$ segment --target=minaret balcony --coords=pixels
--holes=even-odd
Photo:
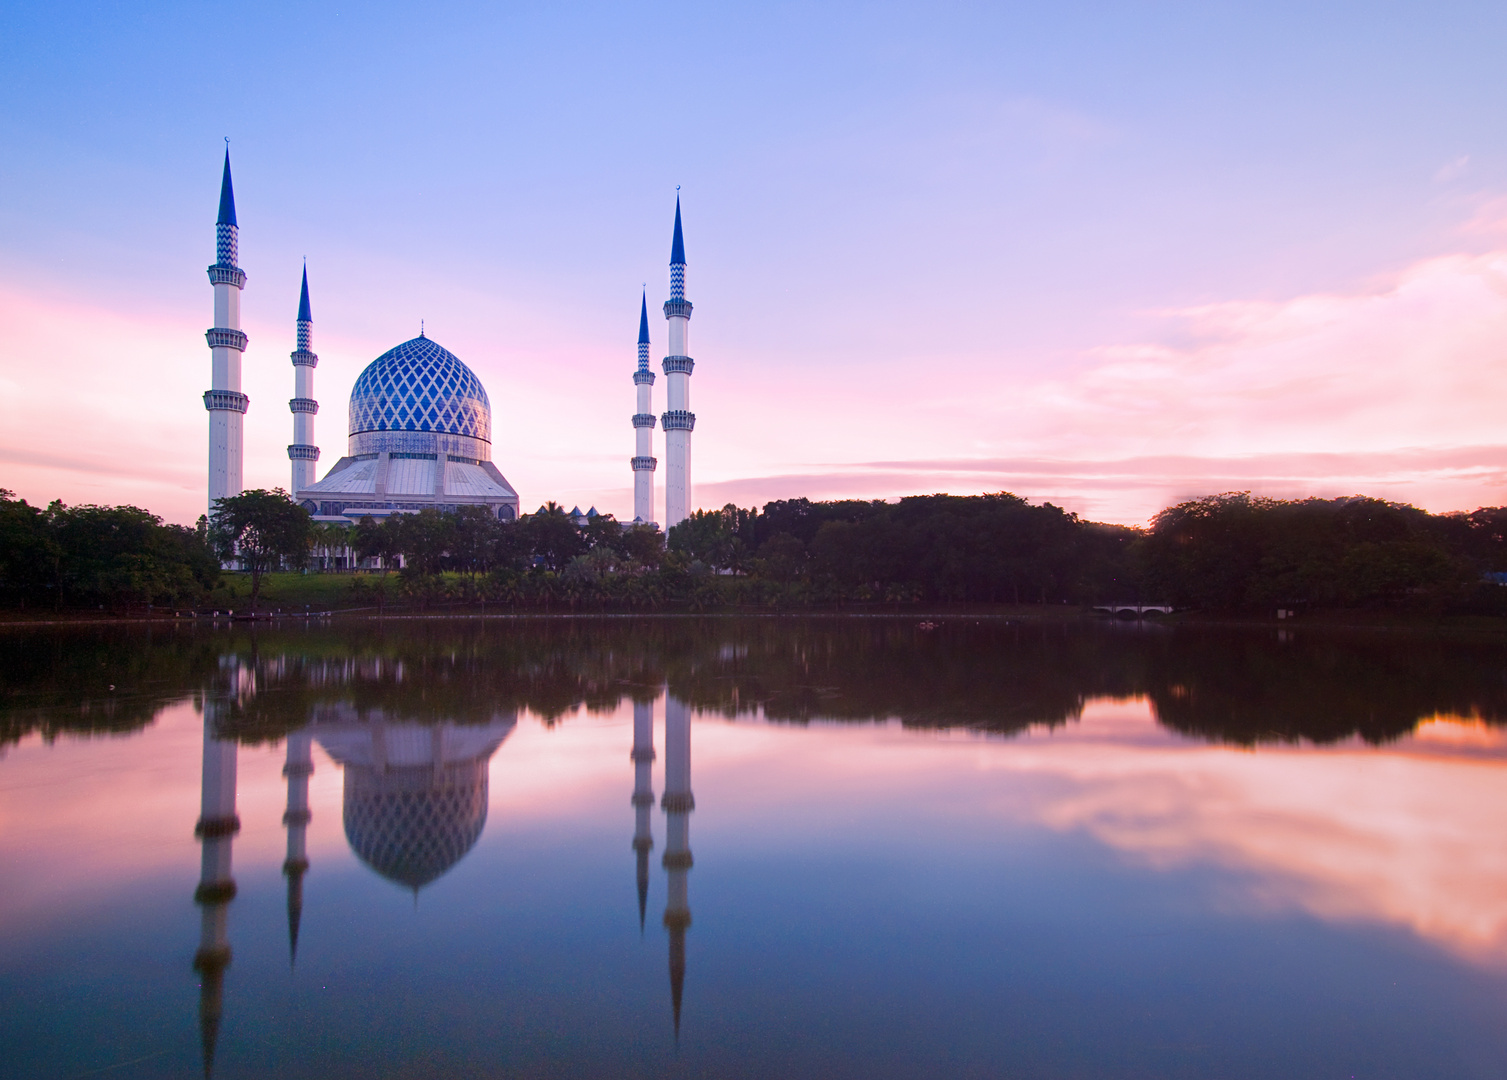
[[[664,312],[667,319],[675,317],[683,317],[689,319],[692,314],[693,306],[691,302],[683,299],[673,299],[665,302],[664,307]]]
[[[321,450],[317,446],[297,444],[287,445],[287,453],[290,460],[296,461],[300,460],[315,461],[319,460]]]
[[[630,463],[633,471],[655,471],[657,468],[657,459],[651,456],[636,456],[630,459]]]
[[[694,367],[694,360],[687,356],[666,356],[662,362],[662,367],[666,375],[677,373],[692,374]]]
[[[319,406],[317,400],[308,398],[295,398],[289,400],[289,407],[291,412],[295,414],[317,414]]]
[[[225,390],[211,390],[204,392],[203,397],[206,410],[211,411],[224,411],[246,413],[249,407],[249,396],[238,392]]]
[[[647,385],[651,386],[654,384],[656,377],[653,372],[642,368],[634,372],[633,380],[636,385]]]
[[[674,793],[666,792],[662,799],[661,806],[668,813],[688,813],[694,810],[695,806],[694,797],[690,792]]]
[[[661,418],[662,425],[665,431],[683,430],[688,432],[694,430],[696,418],[695,414],[686,410],[672,410],[664,413]]]
[[[656,423],[656,417],[652,414],[634,414],[632,417],[632,424],[634,428],[653,428]]]
[[[208,275],[212,284],[230,284],[243,290],[246,278],[244,271],[233,265],[214,264],[208,267]]]
[[[300,349],[290,354],[291,361],[296,366],[307,366],[312,368],[317,366],[319,358],[315,353],[304,349]]]
[[[206,331],[206,339],[210,348],[225,347],[244,352],[249,339],[245,333],[239,330],[224,328],[213,328]]]

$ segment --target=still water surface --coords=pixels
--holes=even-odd
[[[663,620],[431,622],[260,630],[37,630],[0,637],[0,1072],[9,1077],[516,1077],[1502,1077],[1507,1064],[1507,648],[1493,642],[1386,634],[1159,631],[902,620]]]

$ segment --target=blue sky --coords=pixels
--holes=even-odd
[[[1233,483],[1284,494],[1372,487],[1438,507],[1502,499],[1498,464],[1422,479],[1377,465],[1267,468],[1271,455],[1495,452],[1502,442],[1477,404],[1499,389],[1500,298],[1507,10],[1494,5],[1100,4],[1011,5],[493,6],[8,5],[0,23],[0,363],[12,434],[0,437],[0,482],[31,498],[138,502],[180,519],[203,499],[200,394],[208,379],[209,263],[222,137],[231,136],[247,285],[248,484],[286,483],[291,337],[300,259],[309,257],[326,464],[343,443],[344,398],[360,366],[425,325],[484,378],[498,415],[494,456],[528,503],[554,498],[627,510],[637,289],[663,300],[675,185],[685,198],[695,380],[698,502],[1007,488],[1116,520],[1142,520],[1167,499]],[[33,354],[53,337],[69,385],[109,384],[69,454],[39,452],[57,423]],[[1179,408],[1183,374],[1125,387],[1127,355],[1202,372],[1206,392]],[[1316,372],[1335,385],[1365,381],[1374,364],[1387,371],[1385,402],[1303,392]],[[1256,384],[1223,369],[1258,370],[1275,324],[1284,336],[1280,379]],[[1104,463],[1171,456],[1199,464],[1135,470],[1135,483],[1103,481]],[[1377,359],[1355,340],[1379,319],[1407,355]],[[1341,344],[1293,329],[1318,299]],[[1410,412],[1439,366],[1459,396]],[[111,439],[140,466],[100,480]],[[1280,402],[1286,423],[1240,408],[1252,399]],[[1405,302],[1422,274],[1431,300]],[[1467,345],[1437,345],[1474,326]]]

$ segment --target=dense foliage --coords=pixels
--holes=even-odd
[[[1280,606],[1347,607],[1374,606],[1440,608],[1474,603],[1490,605],[1500,586],[1489,586],[1481,597],[1483,573],[1507,571],[1507,508],[1487,508],[1468,514],[1433,515],[1411,506],[1362,497],[1281,501],[1234,493],[1185,502],[1161,512],[1137,547],[1137,569],[1144,594],[1192,609],[1253,610]]]
[[[281,492],[252,491],[227,501],[210,532],[168,526],[135,507],[33,508],[8,496],[0,501],[0,597],[9,604],[188,603],[216,582],[216,553],[250,571],[253,594],[267,568],[300,566],[310,552],[401,570],[400,577],[358,574],[344,593],[349,606],[496,604],[539,610],[634,610],[793,609],[871,604],[958,603],[1100,604],[1108,602],[1169,603],[1183,609],[1269,613],[1275,608],[1381,608],[1507,614],[1507,590],[1484,577],[1507,571],[1507,507],[1441,515],[1369,498],[1270,500],[1239,492],[1194,500],[1163,510],[1145,530],[1088,522],[1052,504],[1032,505],[1012,494],[915,496],[894,502],[782,500],[758,508],[697,512],[668,533],[598,515],[583,524],[553,503],[514,521],[502,521],[478,506],[361,519],[358,525],[313,522]]]
[[[14,493],[0,488],[0,601],[11,607],[42,606],[51,608],[127,604],[168,604],[193,602],[215,585],[221,566],[210,545],[204,520],[195,529],[164,524],[160,518],[136,507],[66,506],[57,500],[42,510],[14,497]]]
[[[1114,593],[1120,587],[1135,529],[1088,523],[1050,503],[1036,507],[1009,492],[971,497],[940,495],[908,497],[896,503],[852,501],[814,503],[805,499],[771,502],[761,512],[728,506],[718,512],[700,512],[670,531],[669,546],[715,568],[746,572],[778,582],[809,582],[821,595],[861,600],[875,599],[1031,603],[1084,602]]]

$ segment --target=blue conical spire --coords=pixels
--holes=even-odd
[[[237,222],[234,202],[231,171],[227,144],[224,162],[218,217],[217,224],[224,225],[236,226]]]
[[[680,203],[678,193],[677,196],[674,230],[670,265],[683,265],[686,263],[682,230]],[[228,163],[227,165],[227,178],[228,176]]]
[[[300,303],[297,318],[298,322],[312,322],[307,275],[306,263],[303,272]]]
[[[641,319],[639,331],[638,344],[643,345],[647,345],[650,343],[646,301],[646,291],[642,300],[641,313]]]

